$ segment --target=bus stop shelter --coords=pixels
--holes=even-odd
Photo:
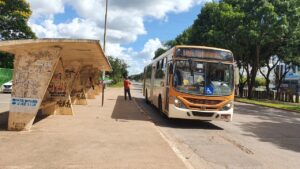
[[[86,99],[93,99],[96,95],[100,93],[99,81],[100,71],[111,71],[111,66],[100,45],[99,41],[95,40],[82,40],[60,39],[38,39],[36,40],[28,40],[6,41],[0,42],[0,51],[6,52],[14,54],[13,90],[11,96],[10,108],[8,122],[8,130],[30,130],[36,116],[39,111],[45,115],[74,115],[72,104],[87,105]]]

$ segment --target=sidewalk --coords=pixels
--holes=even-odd
[[[123,93],[123,89],[106,89],[105,107],[100,107],[101,99],[99,95],[96,100],[89,100],[89,106],[74,106],[75,116],[50,116],[34,124],[31,132],[14,132],[0,131],[0,168],[56,168],[127,168],[167,168],[178,169],[185,168],[183,162],[179,159],[159,133],[151,121],[140,112],[133,101],[124,101]]]

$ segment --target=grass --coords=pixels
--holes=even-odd
[[[6,79],[8,78],[3,79],[5,78],[0,78],[0,87],[5,83],[11,80],[12,79]]]
[[[122,81],[120,82],[119,82],[115,84],[109,84],[108,87],[116,88],[120,88],[123,87],[123,81]]]
[[[5,83],[11,80],[12,78],[13,70],[11,69],[6,69],[0,68],[0,86],[4,83]]]
[[[244,98],[237,98],[234,100],[238,101],[251,104],[259,105],[268,107],[281,109],[295,111],[300,113],[300,104],[293,104],[277,103],[273,103],[269,101],[265,100],[251,100]]]

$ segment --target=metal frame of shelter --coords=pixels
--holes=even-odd
[[[8,130],[30,130],[38,111],[46,115],[74,115],[72,104],[87,105],[87,99],[94,99],[100,92],[99,82],[100,71],[112,71],[110,64],[104,53],[98,40],[85,40],[63,39],[39,39],[35,40],[28,40],[6,41],[0,42],[0,51],[11,53],[15,55],[13,78],[13,89],[11,97],[10,109],[8,123]]]

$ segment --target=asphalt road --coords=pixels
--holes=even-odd
[[[133,90],[133,94],[136,98],[137,102],[147,115],[151,117],[153,121],[159,129],[172,143],[178,149],[178,153],[188,160],[194,168],[270,168],[274,169],[293,168],[297,169],[300,165],[300,114],[269,108],[241,103],[235,103],[235,110],[232,122],[207,122],[184,120],[169,119],[162,117],[158,111],[150,105],[146,104],[142,95],[140,85],[135,84]]]
[[[135,84],[132,90],[132,94],[138,104],[151,119],[164,136],[177,151],[176,152],[185,159],[195,168],[270,168],[274,169],[293,168],[298,169],[300,165],[300,114],[258,106],[240,103],[235,103],[235,110],[232,122],[206,122],[186,120],[167,119],[162,116],[155,108],[150,105],[146,104],[142,95],[140,85]],[[0,121],[8,119],[2,114],[9,109],[10,94],[0,94]]]
[[[0,93],[0,113],[4,112],[2,111],[7,111],[9,108],[9,103],[11,95],[9,94]]]

